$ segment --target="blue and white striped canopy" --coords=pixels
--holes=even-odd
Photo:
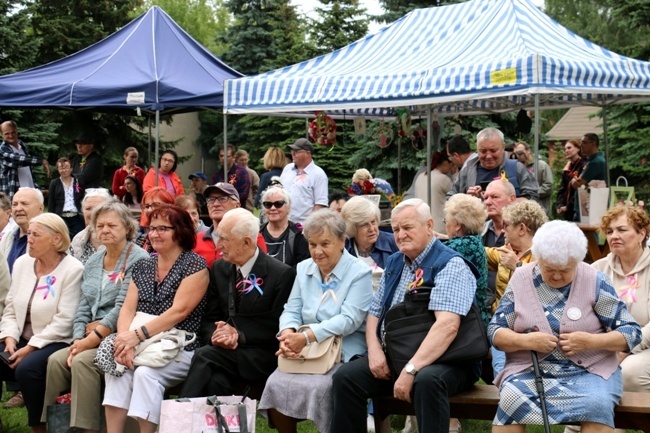
[[[650,100],[650,63],[625,57],[603,48],[571,32],[544,14],[529,0],[475,0],[449,6],[415,10],[376,33],[331,53],[297,64],[263,74],[225,81],[224,110],[228,113],[297,113],[321,110],[352,115],[388,115],[397,107],[410,107],[413,113],[430,110],[444,115],[500,112],[533,106],[536,93],[543,107],[554,108],[578,105],[597,105]]]

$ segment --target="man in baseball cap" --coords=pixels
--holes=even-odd
[[[207,187],[207,175],[202,172],[196,172],[189,175],[189,179],[193,183],[191,183],[189,195],[195,198],[199,205],[199,213],[203,215],[208,214],[207,204],[204,192]]]
[[[212,226],[207,230],[196,235],[196,246],[193,250],[205,259],[209,268],[211,268],[213,262],[222,257],[222,252],[216,248],[218,238],[216,229],[227,211],[240,207],[240,197],[238,191],[233,185],[223,182],[219,182],[206,188],[203,193],[206,199],[209,216],[212,221]],[[258,234],[257,243],[262,251],[267,252],[267,247],[261,234]]]
[[[314,211],[328,206],[328,178],[324,171],[314,163],[312,157],[313,145],[307,138],[300,138],[294,144],[289,145],[293,162],[285,167],[281,175],[281,182],[285,189],[292,195],[292,205],[289,218],[293,223],[301,223]]]

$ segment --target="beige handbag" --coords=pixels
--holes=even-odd
[[[296,374],[326,374],[333,366],[341,361],[341,336],[337,335],[328,338],[320,342],[314,342],[309,345],[304,347],[298,358],[288,358],[281,356],[278,357],[278,367],[281,372]],[[299,328],[297,333],[309,327],[304,325]]]

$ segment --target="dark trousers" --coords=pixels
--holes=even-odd
[[[416,375],[411,393],[411,400],[414,405],[419,433],[447,433],[449,429],[449,406],[448,397],[470,388],[478,380],[480,371],[480,362],[452,364],[435,364],[425,367]],[[367,432],[366,415],[367,399],[375,397],[393,395],[394,380],[378,380],[371,374],[367,356],[342,365],[333,376],[333,401],[334,409],[331,428],[331,432],[362,433]]]
[[[77,215],[70,217],[62,217],[68,228],[71,240],[77,234],[85,228],[85,221],[81,215]]]
[[[239,388],[243,380],[238,371],[236,351],[212,346],[203,346],[196,350],[185,382],[181,392],[180,397],[199,397],[215,395],[230,395],[234,394],[236,389]]]
[[[28,426],[34,426],[42,424],[41,417],[43,410],[46,381],[47,362],[50,355],[55,352],[69,346],[65,343],[52,343],[40,349],[36,349],[24,358],[22,360],[15,369],[10,368],[6,363],[0,361],[0,379],[7,381],[14,381],[18,383],[23,396],[28,413]],[[22,337],[18,343],[18,349],[23,347],[28,343]],[[0,343],[0,351],[5,351],[5,343]]]

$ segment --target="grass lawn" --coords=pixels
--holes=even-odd
[[[27,425],[27,414],[25,408],[4,409],[0,404],[0,418],[4,429],[0,429],[0,433],[29,433],[30,429]],[[491,430],[491,421],[469,420],[461,420],[463,433],[489,433]],[[256,433],[271,433],[277,431],[269,428],[265,418],[258,415],[257,419],[256,428]],[[300,422],[298,429],[298,433],[319,433],[311,421]],[[399,433],[404,424],[404,417],[396,416],[391,421],[393,433]],[[544,433],[543,426],[529,426],[526,432],[533,433]],[[563,426],[552,426],[552,433],[563,433]],[[4,391],[2,398],[2,404],[11,396]],[[628,429],[628,433],[635,432]],[[334,433],[345,433],[343,432],[331,432]]]

